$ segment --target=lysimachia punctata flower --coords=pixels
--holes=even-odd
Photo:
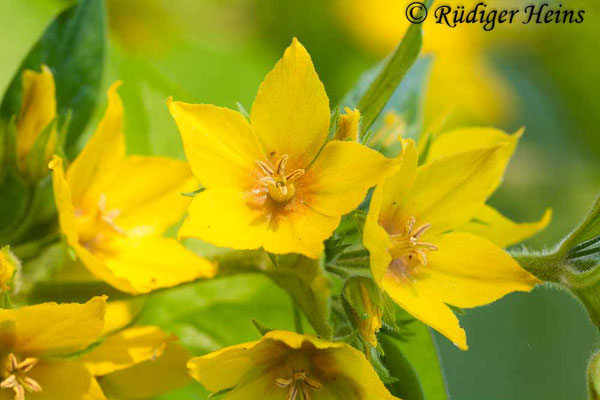
[[[262,337],[259,341],[233,346],[190,360],[188,366],[193,377],[209,390],[215,392],[227,389],[232,389],[223,395],[223,400],[242,400],[253,399],[276,400],[340,400],[389,400],[398,399],[389,393],[363,354],[354,348],[344,343],[334,343],[323,340],[311,335],[303,335],[286,331],[271,331]]]
[[[15,309],[0,309],[0,399],[5,400],[13,399],[18,400],[32,399],[39,400],[104,400],[105,396],[96,380],[81,361],[73,355],[84,350],[98,340],[102,330],[106,304],[104,298],[96,297],[84,304],[65,304],[47,303]]]
[[[187,249],[174,239],[161,237],[165,230],[180,220],[189,202],[181,193],[192,190],[197,186],[186,163],[162,157],[125,156],[125,143],[123,133],[123,107],[114,84],[108,92],[108,108],[95,133],[82,151],[64,173],[62,158],[55,156],[50,166],[53,170],[53,186],[61,230],[81,261],[93,275],[120,290],[129,293],[145,293],[158,288],[173,286],[202,277],[212,277],[215,273],[215,266]]]
[[[249,121],[239,112],[211,105],[182,103],[169,101],[169,108],[180,130],[188,160],[195,175],[206,189],[195,197],[188,211],[189,215],[178,234],[182,237],[195,237],[220,246],[241,249],[263,248],[272,253],[299,253],[316,259],[323,250],[323,242],[339,224],[341,216],[353,210],[363,199],[368,189],[378,183],[395,168],[395,162],[354,141],[326,141],[330,125],[329,99],[306,50],[295,38],[282,58],[261,85],[251,110]]]
[[[80,360],[97,379],[105,395],[111,399],[132,399],[153,398],[192,382],[185,365],[191,356],[179,342],[176,336],[166,333],[156,326],[137,326],[129,327],[135,315],[127,301],[108,302],[102,343],[83,355]]]
[[[17,127],[17,166],[22,174],[27,174],[26,167],[28,156],[40,134],[56,119],[56,100],[54,79],[51,71],[47,66],[42,65],[40,73],[30,70],[23,71],[22,82],[23,93],[20,112],[16,123]],[[49,161],[54,151],[56,140],[55,130],[51,134],[46,146],[46,160]]]
[[[467,350],[466,334],[448,305],[465,308],[485,305],[513,291],[528,291],[541,281],[521,268],[503,249],[488,240],[461,229],[470,222],[484,206],[486,200],[499,184],[505,168],[514,148],[511,142],[442,156],[419,167],[416,149],[413,140],[404,140],[399,171],[374,190],[362,240],[369,251],[373,277],[383,290],[398,304],[418,319],[442,333],[461,349]]]

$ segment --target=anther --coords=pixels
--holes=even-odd
[[[10,353],[8,356],[5,366],[6,370],[5,374],[6,378],[0,383],[0,389],[13,389],[15,394],[14,399],[17,400],[25,400],[25,393],[32,393],[41,392],[42,388],[40,384],[32,378],[25,375],[27,373],[40,361],[36,358],[27,358],[20,362],[14,354]]]

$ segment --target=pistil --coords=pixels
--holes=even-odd
[[[269,196],[274,200],[278,202],[284,202],[289,200],[295,195],[296,191],[295,185],[292,183],[305,174],[305,169],[296,169],[288,174],[285,173],[286,166],[289,160],[289,156],[287,154],[283,154],[279,159],[273,168],[271,164],[258,159],[256,163],[265,176],[259,179],[259,182],[268,189]]]

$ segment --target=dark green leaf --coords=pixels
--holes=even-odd
[[[415,320],[403,310],[397,310],[397,321],[404,321],[401,325],[401,332],[400,339],[384,334],[379,338],[385,352],[384,363],[392,375],[398,378],[400,386],[395,388],[400,392],[393,393],[406,400],[419,399],[424,398],[428,400],[448,400],[449,397],[445,383],[437,348],[431,332],[424,324]],[[412,378],[405,379],[402,371],[407,371],[409,378],[411,374],[410,369],[416,374],[421,390],[420,395]]]
[[[583,257],[582,252],[588,250],[600,241],[600,196],[598,196],[597,200],[583,223],[571,234],[567,238],[561,245],[559,251],[567,254],[570,258]]]
[[[56,85],[57,107],[59,116],[64,119],[70,110],[74,111],[65,142],[67,152],[72,156],[73,148],[91,116],[97,101],[104,63],[105,45],[105,13],[103,0],[81,0],[78,4],[61,13],[49,26],[22,63],[11,83],[0,107],[0,114],[7,119],[19,113],[21,102],[21,76],[25,69],[39,70],[43,63],[53,70]]]

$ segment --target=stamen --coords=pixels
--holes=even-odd
[[[409,261],[416,259],[420,265],[427,265],[428,262],[426,252],[438,250],[437,246],[431,243],[422,241],[419,240],[431,226],[428,222],[415,228],[416,219],[413,215],[406,222],[404,232],[390,235],[393,245],[391,252],[394,259],[404,259],[407,268],[412,263]]]
[[[265,176],[259,178],[259,182],[262,186],[266,187],[271,198],[278,202],[284,202],[290,200],[295,194],[296,189],[293,183],[295,181],[305,174],[305,169],[297,169],[286,175],[285,170],[289,160],[289,155],[283,154],[278,160],[274,167],[268,162],[260,160],[256,160],[256,163]]]
[[[38,359],[29,357],[20,362],[14,354],[10,353],[7,358],[5,365],[6,371],[3,376],[7,376],[0,384],[0,389],[13,389],[15,394],[14,399],[17,400],[25,400],[25,392],[32,393],[42,392],[42,388],[40,384],[32,378],[26,375],[39,361]]]
[[[322,385],[315,380],[309,377],[305,371],[295,371],[290,378],[286,379],[281,378],[276,380],[275,383],[278,387],[285,388],[289,388],[286,400],[297,400],[298,393],[302,392],[303,400],[311,400],[311,390],[318,390],[322,389]]]

